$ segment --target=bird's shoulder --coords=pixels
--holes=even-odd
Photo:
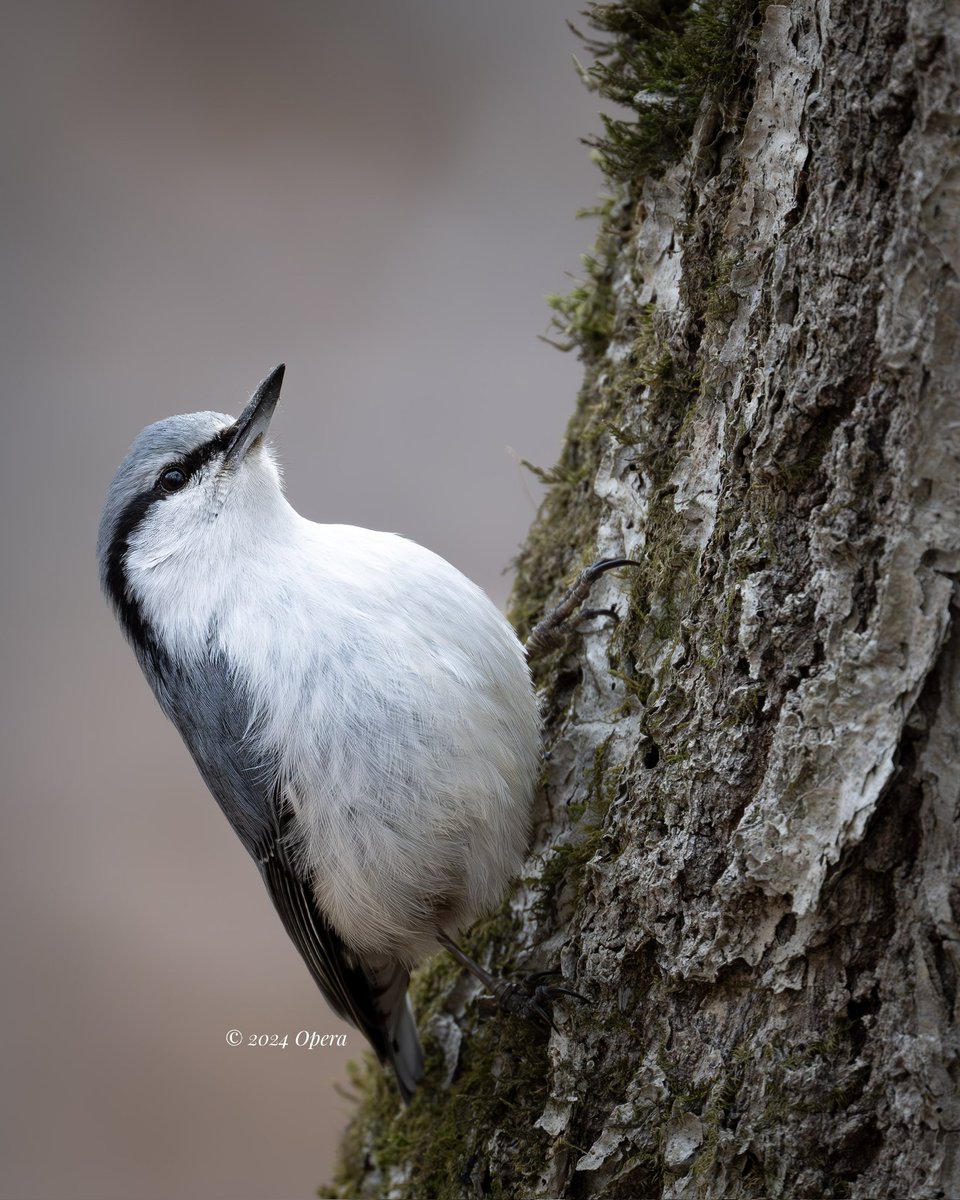
[[[299,546],[289,562],[293,582],[322,602],[325,608],[338,605],[355,612],[378,610],[408,624],[420,619],[443,624],[460,619],[482,627],[505,627],[504,617],[483,590],[451,563],[437,553],[402,535],[346,525],[324,525],[305,522]]]

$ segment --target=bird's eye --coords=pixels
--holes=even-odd
[[[169,467],[161,473],[158,480],[158,484],[161,490],[168,493],[175,492],[183,488],[187,481],[188,477],[185,471],[178,467]]]

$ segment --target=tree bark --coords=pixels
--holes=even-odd
[[[520,559],[513,617],[524,632],[588,560],[627,555],[641,566],[602,578],[590,606],[617,608],[621,620],[592,616],[535,669],[544,694],[548,760],[526,876],[500,912],[475,929],[467,947],[495,969],[562,966],[564,983],[588,999],[560,1003],[550,1038],[511,1019],[483,1020],[473,982],[442,957],[421,971],[413,993],[428,1047],[429,1074],[408,1111],[372,1067],[357,1072],[362,1098],[331,1195],[417,1197],[957,1197],[960,1193],[957,997],[960,756],[960,639],[956,603],[960,539],[958,11],[934,0],[798,1],[791,5],[711,4],[669,20],[656,2],[601,5],[593,19],[613,35],[588,78],[618,100],[638,82],[635,117],[609,126],[597,154],[615,180],[586,282],[557,307],[585,362],[585,383],[547,499]],[[699,94],[680,70],[646,81],[645,28],[706,80]]]

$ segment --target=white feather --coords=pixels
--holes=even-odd
[[[438,930],[452,934],[498,902],[524,856],[539,758],[539,717],[524,652],[509,624],[483,592],[441,557],[399,536],[347,526],[314,524],[298,515],[284,497],[271,451],[257,446],[227,478],[212,465],[190,488],[152,509],[130,542],[126,576],[161,644],[185,661],[199,661],[212,648],[222,653],[253,705],[247,737],[279,759],[283,794],[295,814],[296,852],[311,874],[318,904],[350,947],[362,954],[387,953],[410,965],[435,950]]]

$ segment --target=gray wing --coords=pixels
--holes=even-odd
[[[335,1011],[365,1035],[382,1063],[389,1063],[394,1070],[402,1096],[407,1102],[423,1073],[422,1049],[407,994],[408,972],[392,958],[363,963],[352,954],[318,908],[310,882],[298,873],[287,852],[289,823],[293,818],[275,789],[276,763],[255,757],[246,736],[250,711],[226,664],[212,657],[201,670],[192,666],[184,671],[165,662],[157,673],[148,676],[162,706],[180,732],[207,785],[248,852],[253,857],[284,926],[325,998]]]
[[[260,863],[261,874],[288,934],[333,1010],[365,1034],[381,1062],[392,1066],[403,1099],[408,1102],[423,1072],[423,1057],[419,1037],[407,995],[408,971],[394,960],[385,959],[379,963],[362,962],[351,953],[318,908],[310,883],[299,877],[287,858],[282,830]]]

